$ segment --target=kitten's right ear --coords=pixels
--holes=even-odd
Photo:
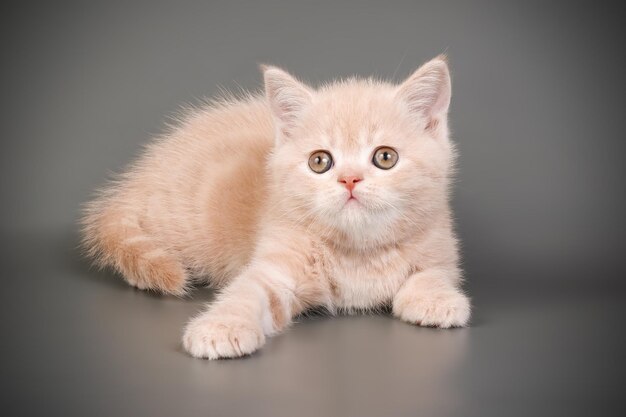
[[[261,69],[264,75],[265,91],[273,115],[283,136],[290,137],[290,133],[296,123],[301,112],[309,106],[312,100],[312,94],[308,87],[298,81],[285,71],[276,67],[261,65]]]

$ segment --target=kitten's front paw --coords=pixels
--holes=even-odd
[[[224,316],[209,314],[204,314],[190,321],[185,330],[183,340],[184,347],[193,357],[200,358],[216,359],[223,358],[233,358],[250,354],[260,348],[265,343],[265,337],[261,325],[247,319],[233,316]]]
[[[404,321],[422,326],[445,328],[466,326],[470,317],[470,304],[469,300],[465,295],[457,291],[452,290],[438,292],[421,294],[405,293],[400,292],[395,298],[393,302],[393,314]]]

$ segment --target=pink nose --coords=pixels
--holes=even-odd
[[[343,183],[346,188],[347,188],[351,193],[354,188],[357,182],[362,181],[362,178],[360,178],[356,176],[346,176],[339,178],[338,182]]]

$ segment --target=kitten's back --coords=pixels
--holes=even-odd
[[[132,285],[177,294],[184,294],[191,275],[204,276],[210,275],[213,283],[219,285],[237,273],[249,259],[266,188],[265,160],[273,144],[274,128],[268,107],[261,97],[248,97],[241,100],[232,99],[184,112],[177,127],[149,145],[142,156],[124,173],[104,189],[96,199],[87,205],[83,222],[84,246],[102,265],[115,267]]]

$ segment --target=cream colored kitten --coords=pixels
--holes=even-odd
[[[178,295],[186,294],[192,279],[205,279],[213,286],[224,288],[214,302],[186,326],[183,345],[192,356],[208,358],[237,357],[254,352],[264,344],[266,337],[287,328],[295,316],[312,307],[325,306],[329,311],[363,309],[392,305],[394,315],[409,323],[446,328],[466,325],[470,315],[470,302],[460,289],[461,275],[448,200],[448,189],[455,152],[448,138],[447,115],[452,90],[446,60],[442,55],[424,65],[399,86],[372,80],[348,79],[313,90],[276,67],[264,67],[265,95],[227,101],[190,112],[174,130],[149,146],[142,158],[87,206],[84,222],[84,242],[90,254],[102,265],[114,266],[132,286]]]

